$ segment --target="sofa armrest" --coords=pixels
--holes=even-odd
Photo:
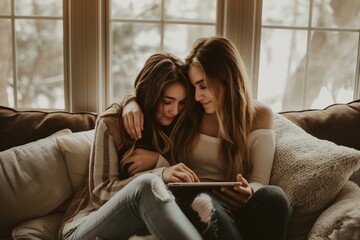
[[[309,240],[332,239],[357,239],[360,235],[360,188],[354,183],[348,180],[338,195],[328,208],[324,211],[321,214],[316,221],[312,229],[309,234],[308,238]]]

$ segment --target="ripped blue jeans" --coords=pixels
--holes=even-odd
[[[220,200],[211,192],[203,192],[194,194],[181,203],[182,208],[185,214],[206,240],[221,239],[230,239],[234,240],[239,239],[244,240],[274,239],[281,240],[286,238],[287,228],[291,213],[291,208],[287,197],[281,188],[274,186],[266,186],[254,193],[245,206],[238,211],[235,217],[229,212],[227,205]]]
[[[147,173],[137,177],[115,195],[106,203],[93,214],[83,223],[73,231],[68,233],[65,237],[66,240],[77,240],[81,239],[88,240],[93,240],[97,237],[107,240],[116,239],[116,240],[127,239],[131,236],[142,232],[146,234],[151,234],[157,239],[162,239],[166,240],[171,239],[185,240],[202,239],[202,237],[183,213],[166,187],[162,179],[153,174]]]

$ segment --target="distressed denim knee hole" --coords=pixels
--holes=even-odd
[[[191,205],[191,207],[194,211],[198,213],[200,218],[201,222],[206,223],[209,228],[213,223],[212,222],[215,213],[215,209],[211,199],[209,195],[202,193],[201,194],[197,196],[194,200]]]
[[[164,201],[164,202],[169,200],[172,199],[172,195],[169,192],[166,186],[163,181],[159,178],[156,178],[152,180],[151,185],[152,191],[157,198],[162,201]]]

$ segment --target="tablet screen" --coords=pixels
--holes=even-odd
[[[242,184],[239,182],[188,182],[182,182],[180,183],[168,183],[167,185],[169,190],[176,196],[188,194],[191,194],[203,191],[210,191],[214,189],[220,189],[221,187],[225,187],[230,188],[235,186],[239,186]]]

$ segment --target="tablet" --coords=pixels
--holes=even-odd
[[[175,194],[183,193],[187,193],[203,191],[210,191],[214,189],[220,189],[221,187],[225,187],[230,188],[236,186],[241,186],[241,182],[180,182],[176,183],[168,183],[167,185],[169,190],[171,191]]]
[[[166,185],[170,188],[179,188],[190,187],[209,188],[231,187],[236,186],[241,186],[241,183],[239,182],[179,182],[175,183],[169,183]]]

